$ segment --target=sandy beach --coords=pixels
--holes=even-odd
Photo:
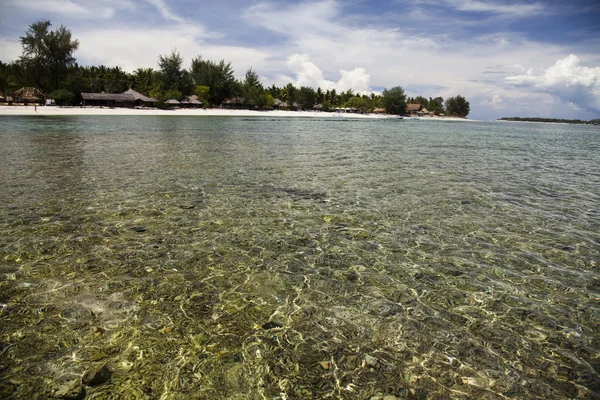
[[[0,106],[0,115],[27,116],[43,115],[48,116],[87,115],[128,116],[224,116],[247,117],[261,117],[276,118],[291,117],[314,118],[333,118],[366,119],[376,119],[397,118],[393,115],[381,114],[365,114],[322,112],[292,111],[273,110],[267,111],[220,109],[215,108],[207,109],[178,109],[172,110],[150,109],[115,108],[91,107],[37,107],[37,112],[33,106]],[[427,117],[419,117],[420,121],[473,121],[468,119],[449,117]]]

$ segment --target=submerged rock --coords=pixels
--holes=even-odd
[[[105,383],[110,380],[112,374],[108,367],[106,363],[104,365],[90,369],[83,375],[82,379],[82,383],[89,386],[96,386]]]
[[[282,328],[283,325],[275,321],[270,321],[262,325],[262,328],[266,330],[281,328]]]
[[[368,366],[373,367],[375,367],[378,363],[378,359],[372,356],[368,355],[366,355],[365,358],[365,362]]]

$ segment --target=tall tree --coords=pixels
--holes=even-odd
[[[447,113],[451,115],[455,115],[461,117],[465,117],[469,114],[470,110],[470,105],[468,101],[461,95],[457,95],[456,97],[451,97],[446,100],[446,109]]]
[[[19,38],[23,48],[21,61],[31,82],[37,87],[44,90],[50,89],[51,87],[58,88],[61,80],[65,77],[70,66],[74,64],[75,60],[73,53],[78,49],[79,43],[77,40],[72,40],[71,32],[66,27],[62,26],[56,31],[50,32],[51,22],[48,20],[41,20],[31,24],[23,37]],[[50,80],[44,79],[49,76]]]
[[[266,106],[267,101],[262,84],[256,72],[250,68],[246,73],[245,79],[242,86],[245,100],[245,104],[253,107],[262,108]]]
[[[155,83],[155,79],[156,75],[154,70],[151,68],[138,68],[133,74],[133,81],[135,90],[145,95],[149,95],[152,88]]]
[[[61,25],[60,28],[55,31],[49,33],[47,40],[47,58],[48,68],[53,79],[54,88],[58,89],[60,85],[60,81],[66,77],[68,72],[69,67],[75,63],[75,59],[73,56],[74,51],[78,49],[80,43],[76,40],[72,40],[72,35],[70,30]]]
[[[285,87],[285,93],[286,95],[284,100],[287,102],[289,108],[291,109],[295,108],[294,103],[296,102],[297,98],[297,90],[295,86],[291,83],[288,83]]]
[[[302,109],[307,110],[311,110],[315,104],[316,98],[316,92],[310,87],[302,86],[297,93],[297,101]]]
[[[183,58],[179,52],[175,49],[167,56],[159,55],[158,65],[159,65],[162,76],[163,85],[162,87],[165,92],[174,91],[180,92],[184,95],[188,95],[192,93],[195,88],[192,77],[187,70],[182,69]]]
[[[199,56],[192,60],[190,73],[196,85],[207,86],[210,88],[209,94],[210,104],[219,105],[225,100],[236,94],[239,89],[238,84],[234,76],[234,72],[230,63],[226,63],[223,59],[218,63],[208,60],[204,60]]]
[[[438,114],[443,113],[444,107],[444,101],[442,97],[438,97],[434,98],[430,98],[429,101],[429,105],[428,110],[433,113],[437,115]]]
[[[406,113],[406,95],[403,89],[399,85],[389,90],[385,89],[382,95],[382,99],[384,107],[387,113],[401,115]]]

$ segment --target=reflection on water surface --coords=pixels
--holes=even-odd
[[[600,389],[600,196],[599,131],[590,127],[544,124],[330,121],[294,119],[248,121],[235,118],[154,117],[3,117],[1,126],[0,258],[0,391],[2,398],[85,398],[193,399],[420,398],[596,398]]]

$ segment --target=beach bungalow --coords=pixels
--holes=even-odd
[[[123,94],[132,95],[134,99],[134,102],[135,106],[152,106],[159,102],[158,101],[157,99],[148,97],[130,88],[128,90],[123,93]]]
[[[422,114],[422,108],[421,104],[409,103],[406,108],[406,112],[411,114],[412,115],[417,115]]]
[[[244,100],[246,100],[242,97],[235,97],[227,99],[221,104],[222,109],[223,108],[236,109],[240,109],[244,107]]]
[[[202,102],[198,100],[198,96],[197,95],[193,95],[191,96],[185,97],[180,103],[182,107],[191,108],[202,108],[203,104]]]
[[[285,108],[287,107],[287,103],[279,99],[274,99],[274,103],[273,108],[276,109],[280,109]]]
[[[84,106],[97,106],[120,107],[133,107],[136,101],[135,97],[131,94],[124,94],[102,93],[81,93],[82,101]]]
[[[181,104],[178,100],[174,99],[169,99],[165,101],[165,104],[169,106],[170,108],[178,106]]]
[[[17,102],[28,103],[39,103],[43,104],[45,101],[45,95],[41,91],[36,88],[32,87],[24,87],[14,92],[13,96],[13,101]]]

